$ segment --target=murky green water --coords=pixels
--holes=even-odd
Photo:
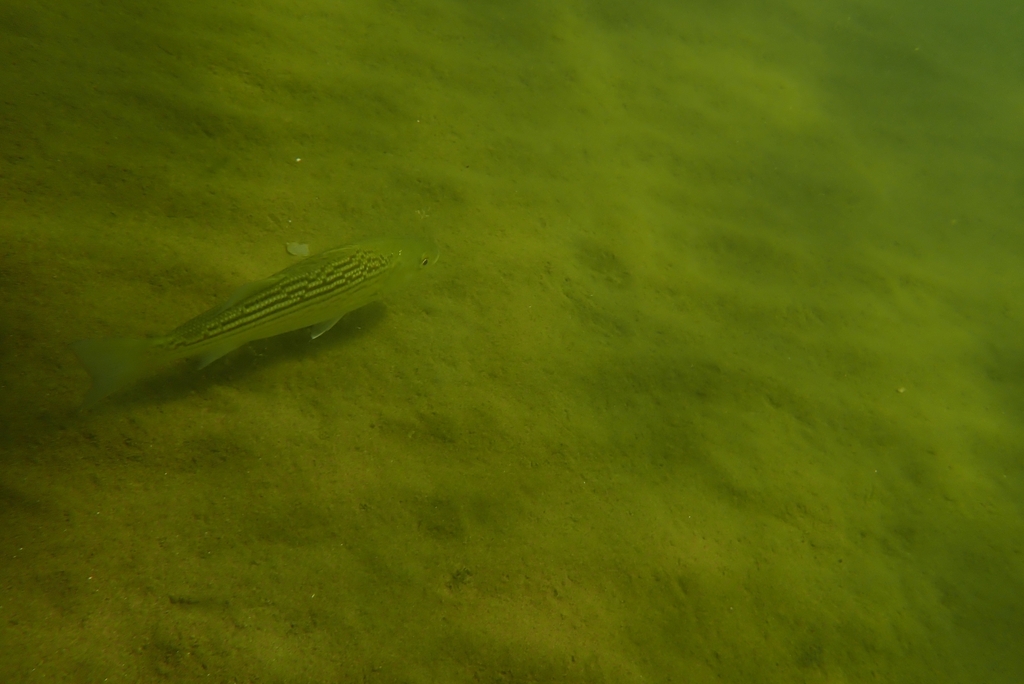
[[[1024,676],[1024,346],[1024,308],[1022,11],[1012,4],[700,3],[213,2],[0,4],[0,553],[0,672],[4,681],[523,682],[1019,682]],[[68,346],[79,338],[163,334],[249,282],[293,264],[286,242],[308,242],[314,252],[358,238],[392,235],[432,236],[442,249],[435,272],[310,341],[302,331],[251,344],[201,371],[178,364],[83,414],[76,409],[89,380]]]

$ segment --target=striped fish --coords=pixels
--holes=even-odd
[[[85,408],[133,382],[149,370],[176,359],[198,357],[200,369],[245,343],[309,326],[314,339],[331,328],[346,314],[375,300],[403,284],[438,258],[438,248],[432,240],[409,238],[405,239],[385,239],[338,247],[307,258],[265,279],[244,285],[223,303],[191,319],[164,336],[145,339],[104,339],[80,341],[72,346],[92,377],[93,384],[84,401]]]

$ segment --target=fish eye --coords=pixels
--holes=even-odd
[[[424,257],[421,262],[422,267],[423,266],[427,266],[429,263],[429,257]]]

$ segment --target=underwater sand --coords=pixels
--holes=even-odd
[[[265,2],[251,3],[56,3],[0,6],[0,357],[0,677],[3,681],[444,682],[1020,682],[1024,676],[1024,319],[1021,12],[996,3],[921,7],[888,3],[638,3]],[[294,263],[286,244],[308,243],[311,253],[368,236],[430,235],[442,246],[435,272],[347,318],[314,342],[302,331],[248,345],[201,371],[183,363],[159,372],[88,413],[76,410],[89,380],[68,345],[84,337],[161,335],[250,282]]]

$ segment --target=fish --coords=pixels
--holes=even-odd
[[[90,408],[104,398],[130,385],[152,370],[178,359],[197,357],[201,369],[233,350],[249,342],[308,327],[313,340],[328,331],[347,314],[403,286],[421,271],[434,264],[439,254],[436,242],[423,238],[387,238],[336,247],[304,259],[264,279],[243,285],[223,302],[187,321],[163,336],[139,339],[109,338],[78,341],[71,346],[92,378],[92,384],[83,401],[83,408]]]

